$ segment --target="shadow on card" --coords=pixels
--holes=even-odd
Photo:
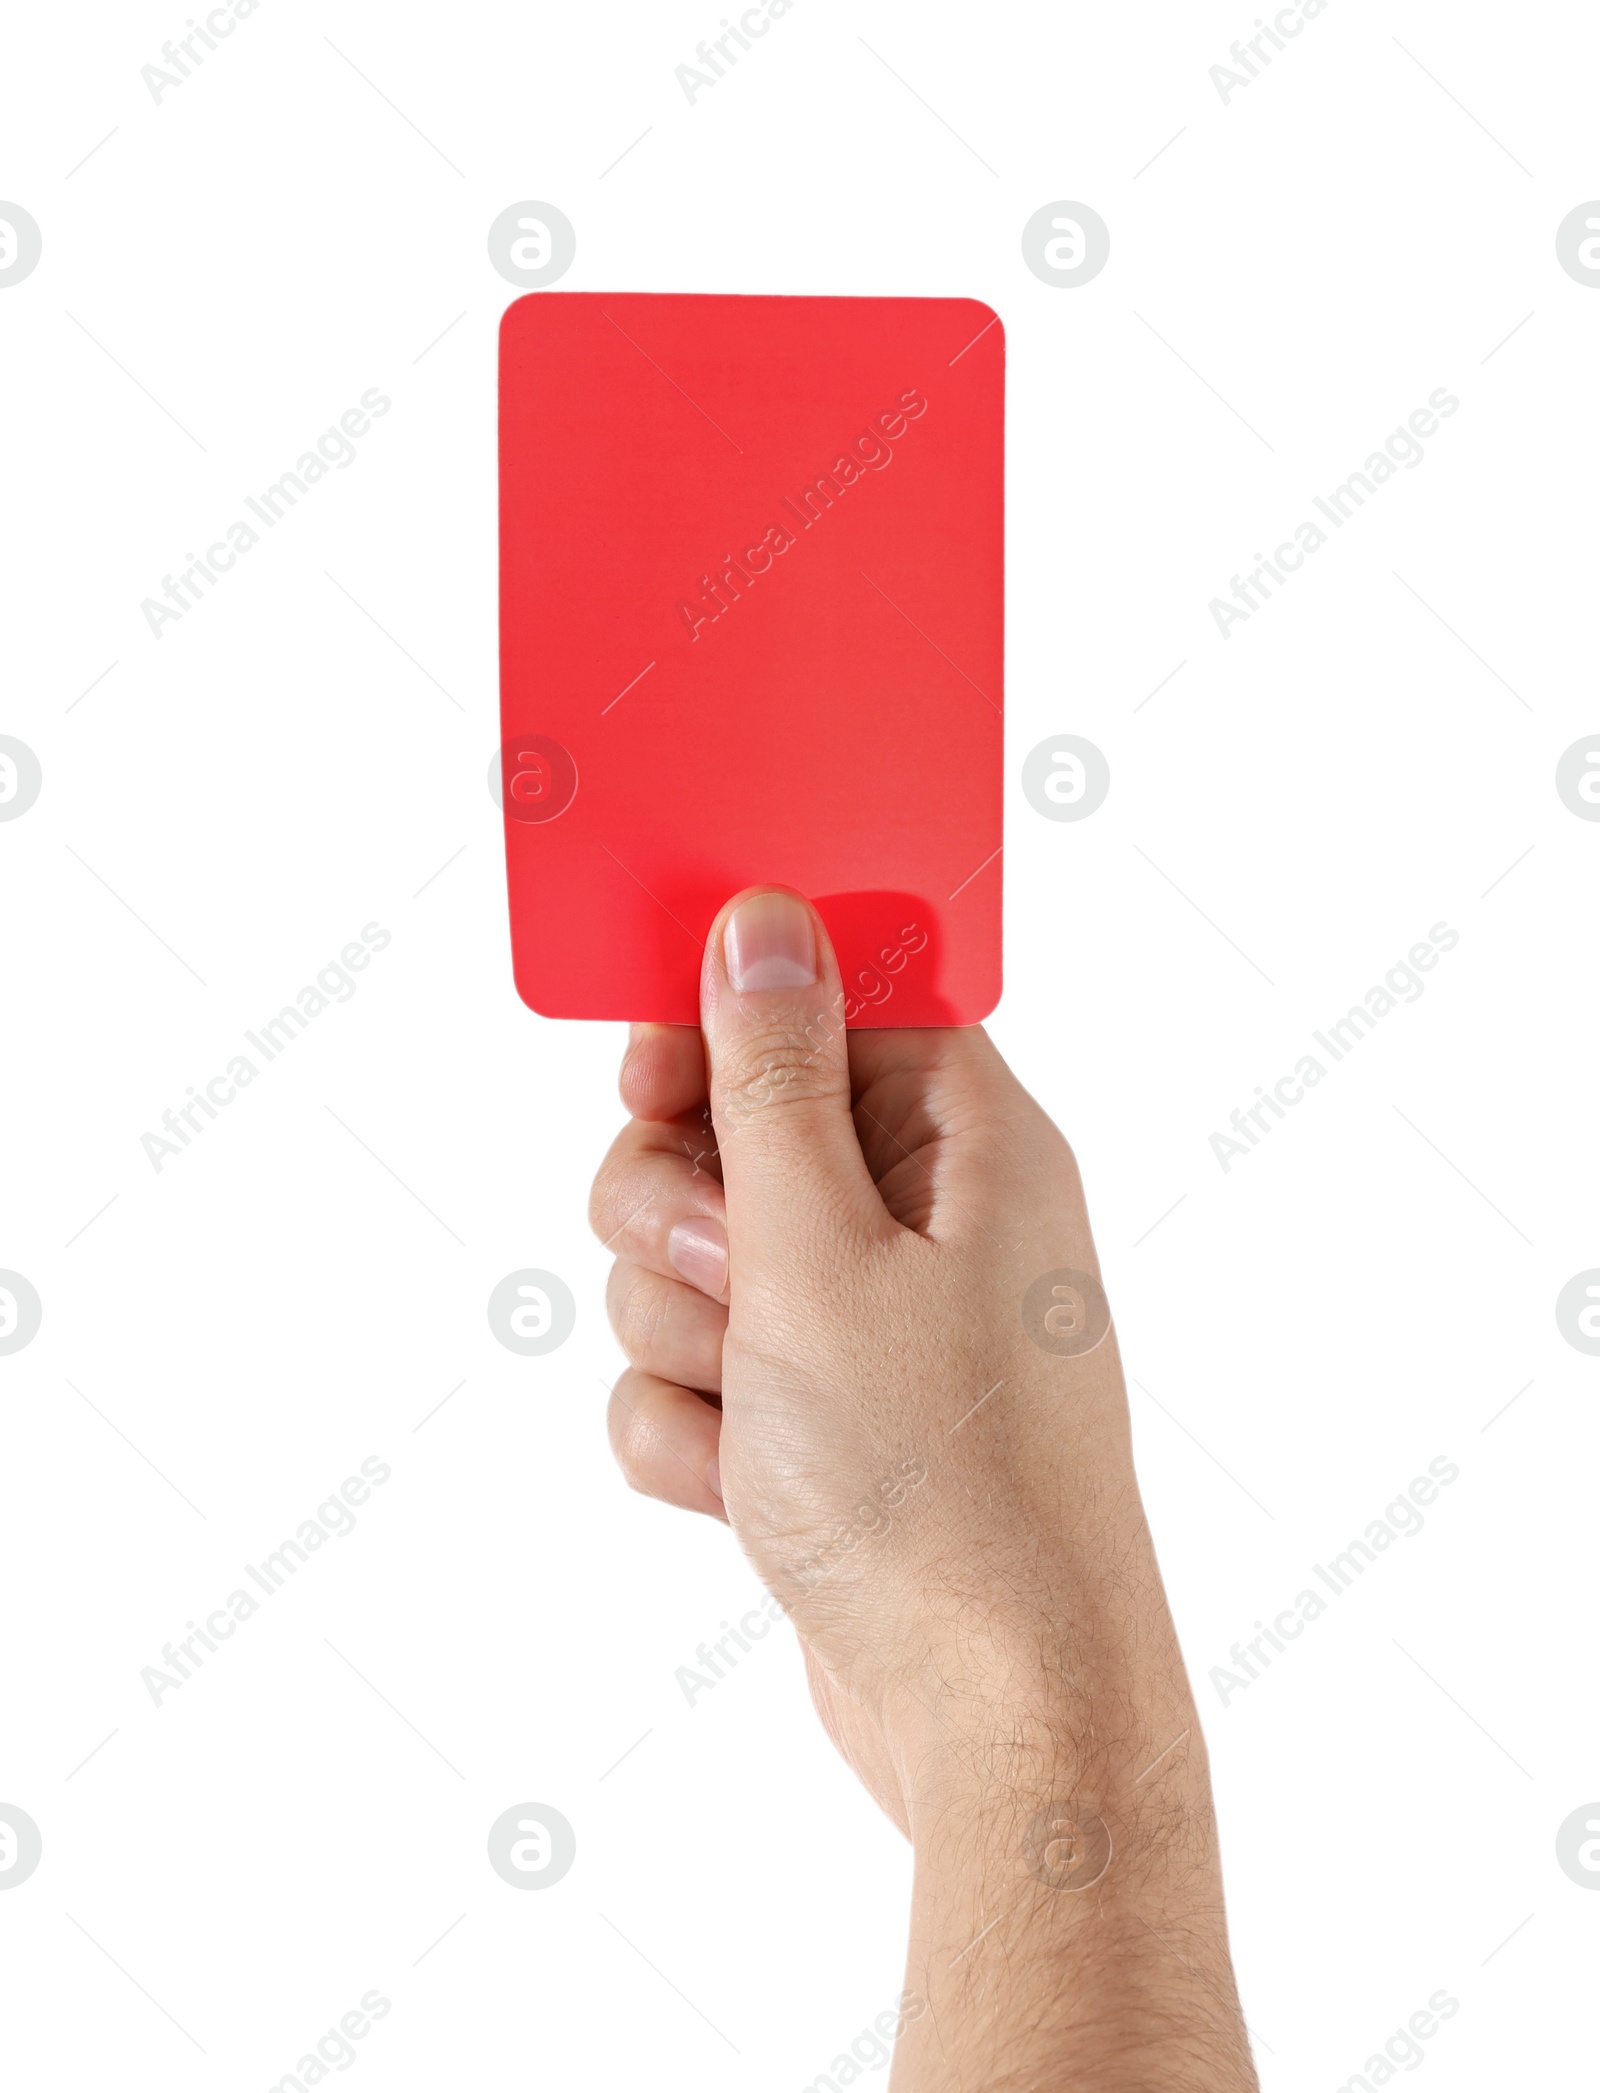
[[[936,914],[917,896],[895,891],[861,891],[815,897],[815,904],[835,945],[844,989],[846,1023],[862,1027],[945,1026],[962,1022],[940,989],[941,953]]]

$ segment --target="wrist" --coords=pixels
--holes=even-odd
[[[1011,1710],[920,1758],[909,1812],[915,1867],[906,1985],[928,2008],[897,2050],[893,2093],[950,2093],[980,2084],[990,2093],[1143,2093],[1152,2085],[1182,2085],[1187,2093],[1250,2093],[1256,2084],[1231,1972],[1215,1825],[1204,1748],[1191,1708],[1136,1711],[1102,1704],[1098,1731],[1084,1728],[1084,1707]],[[1183,1717],[1164,1747],[1165,1724]]]
[[[1104,1883],[1098,1902],[1137,1887],[1140,1893],[1214,1871],[1216,1831],[1206,1746],[1182,1675],[1132,1694],[1124,1681],[1078,1681],[1051,1694],[998,1693],[978,1708],[931,1704],[889,1735],[919,1869],[949,1878],[1040,1883],[1057,1892],[1081,1893]]]
[[[1011,1795],[1021,1799],[1082,1790],[1122,1806],[1187,1792],[1209,1793],[1205,1752],[1183,1661],[1153,1558],[1135,1564],[1127,1553],[1115,1578],[1071,1562],[1047,1568],[1034,1560],[1035,1588],[1026,1594],[1018,1576],[996,1577],[997,1595],[981,1605],[968,1599],[924,1595],[916,1625],[884,1668],[880,1723],[905,1779],[908,1808],[991,1810]]]
[[[981,2083],[992,2093],[1036,2088],[1131,2089],[1175,2082],[1204,2093],[1246,2093],[1255,2083],[1231,1976],[1206,1749],[1159,1587],[1135,1620],[1113,1594],[1091,1607],[1081,1586],[1067,1627],[1013,1613],[932,1645],[915,1693],[900,1692],[886,1727],[906,1802],[916,1867],[907,1987],[928,2003],[929,2014],[902,2038],[893,2085],[898,2093],[932,2093]]]

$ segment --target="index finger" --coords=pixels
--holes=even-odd
[[[630,1037],[618,1080],[623,1104],[633,1118],[652,1121],[671,1120],[709,1105],[709,1087],[703,1039],[699,1027],[644,1023],[630,1025]]]

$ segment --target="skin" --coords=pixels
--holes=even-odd
[[[1247,2093],[1256,2086],[1230,1966],[1206,1754],[1137,1488],[1115,1330],[1085,1350],[1049,1350],[1024,1327],[1023,1298],[1042,1275],[1099,1273],[1072,1151],[979,1029],[845,1031],[840,975],[820,919],[800,897],[768,887],[730,901],[707,940],[700,1027],[635,1026],[620,1079],[630,1119],[596,1176],[590,1220],[617,1255],[607,1295],[612,1324],[629,1363],[610,1401],[610,1440],[629,1484],[648,1495],[726,1522],[799,1634],[815,1703],[829,1735],[916,1853],[904,2015],[891,2081],[893,2093],[1075,2089]],[[1071,1281],[1049,1327],[1084,1345],[1100,1333]],[[783,986],[734,988],[746,960],[775,947],[804,957],[775,967]]]

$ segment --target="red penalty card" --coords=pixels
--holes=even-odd
[[[523,1000],[544,1016],[696,1023],[701,952],[717,909],[747,884],[790,884],[816,903],[840,954],[847,1022],[865,1026],[971,1024],[992,1011],[1001,987],[1004,330],[990,308],[969,299],[756,297],[541,292],[522,297],[504,315],[500,339],[502,786],[515,980]]]

